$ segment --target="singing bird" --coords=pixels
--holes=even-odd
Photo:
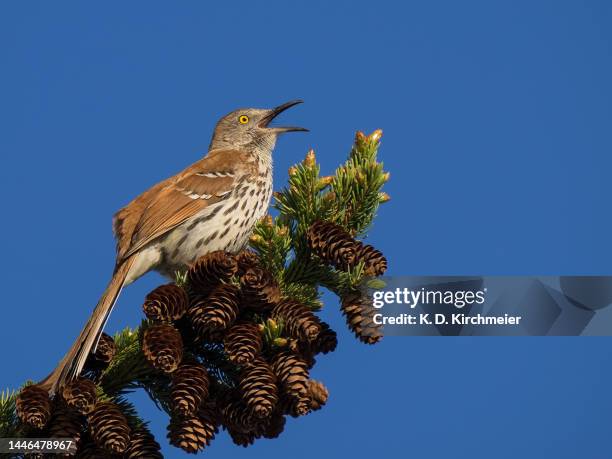
[[[52,394],[68,381],[79,375],[90,352],[95,348],[107,320],[123,287],[131,283],[152,269],[172,278],[177,270],[184,269],[202,255],[217,250],[237,252],[246,245],[256,222],[266,214],[272,193],[272,153],[279,135],[287,132],[308,130],[294,126],[282,127],[270,125],[271,121],[281,113],[303,101],[293,100],[271,109],[248,108],[236,110],[221,118],[216,125],[208,152],[204,157],[181,172],[159,183],[140,195],[116,213],[112,222],[117,245],[116,265],[110,282],[77,339],[52,373],[39,384]]]

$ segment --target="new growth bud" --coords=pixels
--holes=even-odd
[[[272,227],[273,225],[273,220],[272,216],[268,215],[267,215],[262,218],[262,223],[269,227]]]
[[[333,182],[334,178],[333,176],[326,176],[319,179],[319,189],[323,189],[330,185]]]
[[[368,136],[368,138],[371,142],[378,143],[380,140],[383,134],[383,133],[382,129],[378,129],[376,130]]]
[[[379,195],[379,201],[380,203],[384,203],[390,201],[391,197],[385,192],[381,192]]]
[[[267,318],[267,325],[270,330],[274,333],[278,332],[278,326],[277,322],[273,319],[269,318],[268,320]]]
[[[258,244],[263,242],[264,240],[260,235],[254,234],[249,238],[249,239],[252,244]]]
[[[316,160],[315,153],[313,149],[312,149],[310,150],[309,150],[303,162],[306,167],[313,167],[315,164]]]

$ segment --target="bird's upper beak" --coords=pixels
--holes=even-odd
[[[281,113],[290,108],[304,102],[300,99],[295,99],[280,105],[270,110],[260,121],[259,126],[280,133],[296,131],[303,131],[307,132],[309,130],[301,127],[291,126],[277,126],[269,127],[269,125],[273,119],[277,117]]]

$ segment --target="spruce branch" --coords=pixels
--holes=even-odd
[[[15,402],[18,392],[7,388],[0,393],[0,438],[5,438],[16,437],[18,432],[18,420],[15,409]]]
[[[246,445],[261,437],[274,438],[283,430],[285,415],[298,416],[321,407],[328,394],[316,399],[307,394],[308,371],[315,363],[315,356],[333,351],[337,343],[337,333],[315,314],[322,308],[321,287],[338,295],[348,326],[362,342],[372,344],[382,337],[368,318],[368,305],[359,294],[361,285],[380,285],[379,275],[386,269],[387,261],[378,250],[355,239],[367,232],[381,204],[391,199],[381,188],[390,177],[377,158],[382,131],[378,130],[367,136],[359,131],[345,162],[332,175],[322,176],[314,151],[310,150],[303,161],[290,168],[287,186],[274,194],[275,217],[267,216],[256,224],[249,242],[253,250],[232,254],[220,250],[204,256],[187,272],[176,272],[175,285],[162,287],[179,295],[157,295],[155,301],[164,303],[171,314],[151,314],[135,330],[128,327],[116,333],[113,339],[105,335],[109,350],[82,374],[96,382],[97,401],[113,403],[127,420],[130,429],[146,428],[146,424],[127,397],[133,391],[143,389],[158,408],[169,414],[172,443],[192,453],[207,445],[222,423],[237,444]],[[208,397],[203,399],[196,418],[177,418],[175,399],[179,377],[173,374],[186,366],[200,367],[198,381]],[[17,393],[7,390],[0,393],[0,437],[39,435],[20,423],[15,411]],[[268,413],[273,419],[252,418],[253,413]],[[277,394],[276,377],[284,381],[281,393]],[[246,388],[248,393],[247,400],[240,398]]]

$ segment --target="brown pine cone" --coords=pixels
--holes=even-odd
[[[88,363],[91,366],[97,368],[105,368],[109,364],[116,354],[116,346],[113,338],[109,335],[103,332],[102,332],[95,350],[90,356]]]
[[[326,354],[334,351],[337,345],[337,335],[335,331],[329,327],[327,323],[321,321],[321,331],[316,339],[311,342],[304,342],[293,339],[289,341],[289,349],[293,352],[300,355],[305,361],[310,369],[315,365],[316,361],[315,356],[319,354]]]
[[[279,405],[282,413],[295,417],[303,416],[309,414],[311,410],[311,400],[308,395],[292,396],[288,394],[282,393],[280,398]]]
[[[129,445],[123,456],[124,459],[163,459],[160,446],[150,431],[145,426],[141,426],[136,428],[131,432]]]
[[[197,412],[197,416],[203,424],[207,430],[207,431],[211,432],[210,437],[211,441],[214,437],[217,432],[218,434],[218,429],[221,422],[221,415],[217,408],[217,400],[210,399],[203,402],[200,406]]]
[[[91,436],[97,445],[111,453],[122,453],[127,449],[130,439],[130,430],[126,418],[118,406],[111,402],[98,402],[92,411],[88,414],[89,429]]]
[[[194,328],[200,336],[205,337],[211,334],[222,332],[231,326],[236,319],[239,312],[238,304],[239,300],[238,294],[239,292],[238,288],[231,284],[221,284],[212,292],[208,298],[201,296],[195,297],[192,301],[188,311],[189,317]]]
[[[355,260],[358,243],[351,235],[340,226],[330,222],[319,220],[312,224],[306,232],[306,237],[307,243],[312,252],[325,262],[341,270],[346,270],[355,264]]]
[[[173,418],[168,426],[168,437],[170,444],[183,450],[188,453],[194,454],[208,446],[215,435],[216,430],[211,428],[210,424],[203,422],[199,417],[189,417],[183,418]]]
[[[254,252],[250,250],[243,250],[236,255],[236,259],[238,267],[237,272],[238,276],[243,276],[247,270],[247,269],[260,266],[260,260],[258,255]]]
[[[226,355],[228,356],[229,360],[238,365],[244,365],[254,360],[257,355],[259,355],[263,347],[263,342],[261,334],[257,325],[251,322],[242,322],[234,325],[230,328],[225,336],[224,343]]]
[[[23,388],[18,395],[15,402],[16,410],[17,415],[22,422],[37,429],[41,429],[46,425],[50,418],[52,409],[52,404],[47,391],[38,385],[31,385]]]
[[[290,336],[302,341],[312,341],[316,339],[321,329],[320,323],[319,319],[315,316],[310,308],[296,301],[289,299],[283,299],[273,309],[271,313],[273,319],[278,322],[283,323],[286,331]]]
[[[309,378],[309,374],[307,362],[300,356],[288,350],[279,352],[273,356],[271,363],[272,369],[278,380],[280,386],[285,394],[295,397],[304,396],[308,393],[307,386],[307,382]]]
[[[313,411],[319,410],[321,407],[325,405],[327,401],[329,396],[329,392],[327,388],[320,382],[315,380],[308,380],[308,394],[310,398],[311,402],[310,406]]]
[[[328,323],[320,321],[321,331],[317,337],[311,344],[312,349],[315,354],[320,354],[318,353],[326,354],[332,352],[336,349],[338,341],[336,332],[330,328]]]
[[[387,268],[387,261],[383,254],[372,246],[359,242],[357,248],[355,262],[364,262],[364,271],[367,276],[372,276],[374,277],[383,275]]]
[[[78,450],[77,449],[76,459],[121,459],[123,455],[119,454],[112,454],[104,449],[99,447],[86,433],[84,436],[85,438],[80,442]]]
[[[309,370],[313,368],[316,362],[315,355],[316,355],[315,342],[307,342],[299,341],[295,339],[289,339],[287,349],[296,354],[301,356],[301,357],[306,363]]]
[[[208,294],[220,283],[229,281],[230,278],[236,274],[238,267],[235,257],[229,253],[224,251],[215,251],[205,255],[197,260],[189,270],[187,276],[190,287],[202,294]]]
[[[183,355],[183,344],[181,336],[178,330],[170,324],[158,324],[153,325],[146,329],[143,336],[142,349],[144,355],[146,359],[153,367],[166,373],[170,373],[176,370],[182,359]]]
[[[281,293],[278,284],[270,273],[261,267],[255,266],[247,269],[240,279],[242,298],[242,305],[247,308],[260,312],[271,309],[280,299]]]
[[[232,391],[221,396],[219,400],[220,416],[222,422],[226,428],[241,431],[249,431],[253,429],[256,423],[248,409],[247,409],[244,401],[236,391]]]
[[[47,432],[47,436],[50,438],[66,438],[73,439],[77,447],[85,430],[86,425],[84,417],[75,411],[64,406],[61,406],[55,410],[51,418]]]
[[[234,444],[238,446],[247,447],[253,444],[257,437],[253,431],[242,431],[228,426],[227,430]]]
[[[87,414],[92,410],[97,400],[96,389],[96,384],[91,380],[86,378],[78,377],[65,385],[62,391],[62,396],[68,407],[73,409],[82,414]]]
[[[148,319],[158,322],[172,322],[181,318],[184,314],[188,305],[189,299],[184,289],[174,284],[166,284],[158,287],[149,293],[146,297],[143,306],[143,310]]]
[[[376,310],[373,308],[371,299],[358,292],[345,294],[341,299],[341,309],[346,319],[347,324],[349,328],[359,340],[366,344],[374,344],[382,339],[382,327],[374,322],[373,318]]]
[[[270,418],[269,422],[265,428],[263,432],[263,438],[273,439],[279,437],[283,431],[286,423],[286,420],[284,416],[281,411],[277,409]]]
[[[196,363],[187,363],[179,366],[177,370],[173,373],[170,397],[172,408],[175,413],[181,416],[194,416],[202,401],[208,397],[209,383],[208,373],[204,366]]]
[[[259,419],[268,418],[272,413],[278,401],[278,389],[276,385],[276,378],[269,364],[261,358],[257,358],[241,371],[238,386],[247,409],[255,419]]]

